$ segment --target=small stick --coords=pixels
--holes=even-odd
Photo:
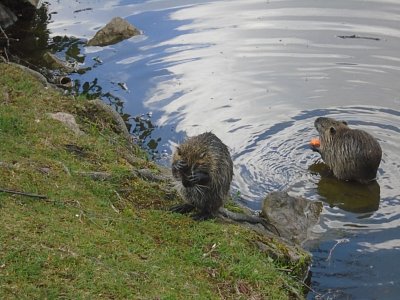
[[[48,197],[44,195],[33,194],[29,193],[22,192],[13,190],[3,189],[0,188],[0,192],[8,193],[12,194],[21,195],[29,197],[44,199],[47,199]]]
[[[8,55],[7,52],[8,47],[9,49],[10,44],[9,39],[7,35],[1,26],[0,27],[0,31],[4,36],[6,40],[6,47],[2,48],[4,49],[5,58],[8,63],[9,61]]]
[[[6,47],[8,48],[10,46],[9,39],[7,35],[3,29],[2,26],[0,26],[0,30],[1,32],[4,36],[6,40]]]
[[[331,248],[328,256],[326,260],[326,261],[330,261],[331,258],[334,250],[339,244],[349,242],[350,240],[346,238],[341,239],[337,240],[336,239],[336,244]]]

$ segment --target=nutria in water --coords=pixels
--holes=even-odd
[[[172,207],[170,210],[176,212],[187,213],[195,209],[199,212],[192,217],[197,220],[202,220],[214,217],[218,214],[218,211],[223,205],[228,196],[233,175],[233,165],[229,151],[227,147],[217,136],[210,132],[207,132],[202,134],[188,138],[185,142],[178,146],[175,151],[172,158],[172,173],[175,179],[179,180],[179,190],[186,203]]]
[[[314,124],[320,136],[320,145],[316,145],[312,146],[313,150],[319,152],[324,161],[329,167],[337,178],[343,180],[353,180],[362,183],[367,183],[376,179],[377,172],[382,156],[382,150],[377,140],[371,135],[363,130],[351,129],[345,121],[340,121],[330,118],[324,117],[320,117],[315,120]]]

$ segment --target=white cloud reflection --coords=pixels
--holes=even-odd
[[[400,239],[391,239],[393,240],[388,240],[380,243],[376,243],[364,242],[358,244],[362,247],[364,247],[364,249],[360,249],[359,251],[372,252],[376,252],[382,250],[400,250]]]

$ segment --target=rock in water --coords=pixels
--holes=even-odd
[[[300,244],[307,240],[309,236],[309,230],[318,223],[320,214],[323,206],[321,202],[308,200],[300,197],[293,197],[284,192],[273,192],[268,194],[264,200],[261,215],[267,219],[272,224],[276,227],[282,237],[294,243]]]
[[[115,17],[104,27],[97,32],[93,38],[88,41],[87,46],[104,46],[114,44],[131,37],[140,34],[140,31],[132,25],[123,19],[119,17]]]
[[[39,3],[40,0],[29,0],[25,1],[28,2],[35,7],[37,7]]]
[[[71,64],[59,58],[55,55],[49,52],[46,52],[43,56],[44,61],[46,62],[48,67],[52,69],[57,70],[57,69],[64,72],[71,73],[75,71],[76,71],[74,67],[71,66]]]

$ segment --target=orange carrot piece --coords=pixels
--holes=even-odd
[[[311,145],[315,147],[320,147],[320,142],[319,138],[312,138],[310,142]]]

